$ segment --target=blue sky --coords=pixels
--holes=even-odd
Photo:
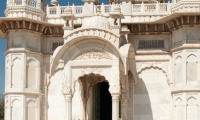
[[[4,83],[5,75],[5,58],[4,54],[6,49],[6,41],[0,38],[0,94],[4,92],[4,84],[5,82]],[[80,5],[84,4],[82,2],[82,0],[58,0],[58,1],[61,6],[65,6],[69,3],[67,2],[70,2],[70,4]],[[6,7],[6,1],[8,0],[0,0],[0,17],[4,17],[4,11]],[[107,4],[107,0],[100,0],[101,4],[102,2],[106,4]],[[50,2],[50,0],[47,1]]]

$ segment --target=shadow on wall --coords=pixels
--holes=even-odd
[[[134,96],[134,100],[135,98],[134,105],[134,120],[153,120],[153,115],[151,105],[151,103],[148,91],[147,90],[146,86],[143,80],[143,79],[140,78],[136,86],[135,85]]]
[[[171,112],[170,114],[171,108],[171,99],[172,101],[171,94],[171,90],[169,85],[167,81],[167,77],[165,73],[159,68],[149,67],[151,68],[146,68],[141,71],[139,75],[139,79],[138,82],[135,86],[134,95],[134,120],[170,120]]]

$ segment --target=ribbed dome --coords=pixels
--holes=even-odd
[[[95,16],[93,17],[92,17],[88,19],[83,23],[82,27],[101,27],[105,28],[110,29],[110,23],[105,17],[99,16]]]

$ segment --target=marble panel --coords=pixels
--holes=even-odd
[[[175,82],[177,83],[182,81],[182,63],[177,63],[175,67]]]
[[[198,64],[195,62],[188,62],[187,65],[187,79],[188,83],[190,81],[197,81],[198,80],[197,76],[198,78]]]
[[[135,91],[134,100],[135,98],[134,105],[134,111],[135,119],[133,120],[149,120],[147,119],[154,120],[170,120],[170,108],[171,104],[170,102],[172,98],[171,95],[170,91],[170,87],[168,84],[166,75],[162,71],[158,69],[150,68],[151,69],[146,69],[140,73],[140,78],[134,89]],[[151,116],[150,118],[146,118],[143,116],[148,116],[146,115]]]

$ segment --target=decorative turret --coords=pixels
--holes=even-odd
[[[10,18],[23,17],[36,20],[41,20],[41,22],[44,18],[45,14],[44,10],[46,5],[45,5],[40,1],[42,0],[7,0],[7,7],[5,11],[5,16]]]
[[[121,14],[121,9],[119,5],[117,4],[115,4],[111,13],[110,14],[111,20],[112,18],[111,29],[113,30],[117,33],[120,33],[121,27],[121,19],[125,18],[124,17],[122,13]]]
[[[56,6],[58,5],[58,1],[56,0],[51,0],[51,5]]]
[[[64,13],[60,16],[63,18],[64,22],[64,27],[63,28],[65,32],[63,33],[65,34],[74,29],[74,20],[76,19],[74,15],[72,13],[72,9],[69,4],[68,2],[68,6],[69,7],[65,8]]]

